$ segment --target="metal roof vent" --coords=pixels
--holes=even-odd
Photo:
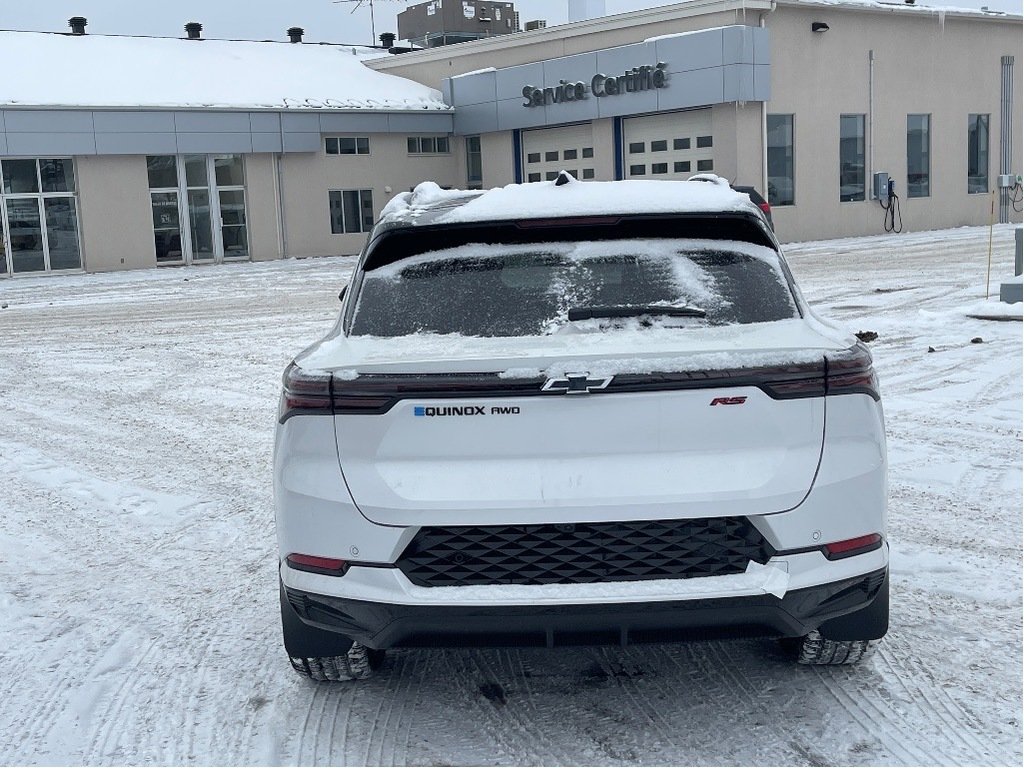
[[[201,39],[201,32],[203,28],[202,24],[195,22],[190,22],[185,24],[184,28],[187,34],[188,39],[196,40]]]
[[[84,17],[77,16],[69,18],[68,22],[73,35],[85,35],[86,33],[87,19]]]
[[[304,33],[304,29],[296,26],[297,27],[292,27],[287,30],[287,34],[291,43],[302,43]]]
[[[387,49],[394,47],[396,37],[395,33],[389,32],[385,32],[380,34],[379,38],[382,46]]]

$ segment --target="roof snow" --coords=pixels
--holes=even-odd
[[[0,79],[0,106],[164,107],[270,109],[448,110],[439,91],[400,77],[371,70],[362,64],[371,49],[338,45],[87,35],[0,31],[0,71],[9,74]]]
[[[706,173],[700,180],[675,181],[633,180],[604,182],[596,181],[579,182],[568,177],[568,182],[545,181],[523,184],[514,184],[480,193],[461,190],[444,190],[432,182],[422,182],[413,191],[396,195],[382,211],[381,220],[414,220],[428,210],[438,207],[452,207],[436,221],[447,223],[535,218],[545,212],[557,217],[641,213],[721,212],[756,209],[747,195],[732,190],[727,181]]]

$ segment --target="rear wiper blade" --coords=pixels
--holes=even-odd
[[[706,317],[706,311],[702,308],[691,306],[649,305],[630,305],[628,306],[604,306],[578,307],[569,309],[568,316],[568,321],[575,321],[596,318],[624,318],[648,315],[657,315],[675,317]]]

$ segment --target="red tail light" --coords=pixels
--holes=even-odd
[[[289,566],[295,569],[324,575],[341,576],[347,571],[348,564],[345,560],[293,553],[287,556],[286,560]]]
[[[351,382],[334,378],[331,373],[323,371],[307,371],[291,363],[283,375],[283,391],[279,406],[279,422],[282,423],[293,416],[302,415],[321,415],[375,413],[385,412],[395,401],[394,397],[380,396],[367,391],[357,380]]]
[[[766,201],[759,204],[759,208],[768,216],[772,215],[771,214],[771,205]]]
[[[831,561],[865,553],[880,548],[882,544],[882,536],[876,533],[827,544],[822,548],[826,557]]]
[[[331,373],[306,371],[292,363],[286,369],[283,376],[283,391],[279,405],[279,422],[282,423],[292,416],[314,414],[314,415],[333,414],[333,409],[331,394]]]
[[[826,395],[859,394],[867,394],[876,400],[880,400],[877,377],[874,371],[870,353],[863,344],[858,343],[842,355],[830,355],[827,359],[828,373],[826,387]]]

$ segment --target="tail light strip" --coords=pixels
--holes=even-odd
[[[494,373],[472,374],[415,374],[363,375],[353,379],[342,379],[327,372],[305,371],[292,363],[285,372],[279,412],[280,423],[295,415],[384,414],[402,399],[506,398],[530,396],[561,396],[564,392],[543,388],[546,378],[505,379]],[[817,363],[712,371],[617,375],[600,393],[626,393],[656,391],[758,387],[773,399],[780,400],[856,394],[866,394],[879,401],[878,387],[869,351],[860,343],[841,353],[826,355]]]

